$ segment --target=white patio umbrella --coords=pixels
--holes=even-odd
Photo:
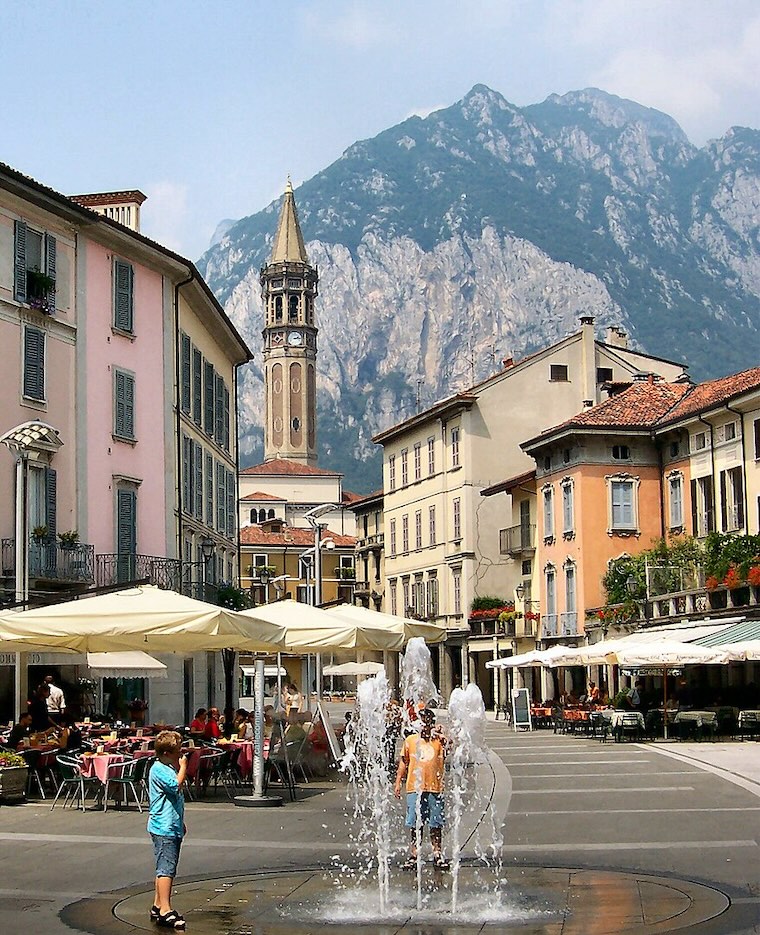
[[[375,675],[384,670],[383,664],[378,662],[366,661],[364,662],[348,662],[340,664],[325,666],[323,670],[323,675],[334,676]]]
[[[721,645],[714,647],[726,653],[729,657],[730,661],[756,661],[760,660],[760,638],[753,640],[746,640],[734,643]]]
[[[152,586],[142,586],[21,612],[0,614],[0,640],[18,642],[17,651],[27,651],[32,646],[44,646],[53,651],[69,649],[81,652],[107,652],[128,650],[177,652],[214,651],[228,648],[256,652],[274,652],[284,646],[285,627],[250,614],[246,615]]]
[[[368,608],[347,604],[341,604],[326,609],[327,613],[340,619],[346,619],[366,627],[383,630],[389,633],[393,633],[402,637],[402,647],[413,637],[422,637],[426,643],[437,643],[446,639],[446,628],[429,621],[422,621],[372,610]]]
[[[704,647],[665,638],[663,639],[619,649],[609,654],[606,660],[622,666],[632,668],[649,666],[662,668],[663,686],[663,713],[664,738],[667,739],[667,670],[687,665],[703,665],[726,664],[731,660],[723,647]]]
[[[517,655],[499,658],[495,660],[486,661],[486,668],[503,668],[532,667],[538,667],[542,665],[541,656],[541,651],[537,650],[531,650],[531,651]]]

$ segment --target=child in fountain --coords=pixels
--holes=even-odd
[[[442,853],[442,833],[444,818],[443,783],[444,779],[445,739],[441,728],[435,724],[435,714],[430,708],[423,708],[419,713],[421,728],[419,734],[410,734],[404,741],[395,781],[395,796],[400,799],[403,782],[406,778],[407,805],[406,826],[410,828],[411,834],[410,856],[403,867],[411,869],[416,868],[418,848],[421,844],[422,825],[428,824],[436,869],[448,869],[448,863]]]

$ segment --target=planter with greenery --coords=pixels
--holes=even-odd
[[[0,799],[15,799],[24,798],[28,776],[28,767],[26,761],[19,755],[10,751],[0,751]]]
[[[65,532],[59,533],[58,538],[62,549],[73,549],[79,544],[79,534],[77,530],[70,530]]]
[[[355,568],[353,567],[337,566],[335,570],[336,577],[341,579],[348,580],[353,580],[355,577]]]
[[[27,300],[32,307],[49,314],[54,310],[51,298],[55,293],[55,279],[35,268],[26,272]]]
[[[32,534],[32,538],[35,543],[40,544],[46,540],[49,534],[49,531],[47,525],[33,527]]]

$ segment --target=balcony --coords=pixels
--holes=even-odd
[[[539,636],[540,639],[556,638],[560,635],[559,630],[559,619],[557,613],[553,614],[544,614],[541,619],[540,623]]]
[[[146,579],[152,584],[160,588],[190,594],[196,586],[202,589],[203,575],[203,563],[183,562],[177,559],[139,554],[117,553],[108,553],[96,555],[96,579],[98,588],[138,580]]]
[[[577,612],[564,612],[559,615],[559,636],[565,637],[576,636],[581,632],[578,628],[578,616]]]
[[[500,530],[500,554],[505,555],[517,555],[534,552],[536,547],[536,527],[534,523],[529,525],[518,525]]]
[[[359,553],[371,551],[381,552],[384,547],[384,532],[375,534],[360,538],[357,544],[357,552]]]
[[[65,546],[53,538],[40,541],[35,539],[30,542],[28,559],[30,580],[75,583],[93,583],[95,579],[95,560],[94,545],[79,542]],[[0,558],[3,576],[15,578],[15,538],[5,538],[0,541]]]

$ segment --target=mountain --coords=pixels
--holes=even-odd
[[[460,101],[425,118],[413,117],[371,139],[354,143],[337,161],[298,188],[296,198],[310,261],[320,268],[319,432],[322,465],[345,471],[347,487],[366,491],[379,484],[379,457],[370,436],[416,411],[417,393],[423,407],[498,370],[503,357],[520,357],[577,329],[579,314],[592,313],[600,330],[611,323],[628,330],[634,344],[654,354],[690,362],[694,378],[713,377],[757,364],[760,321],[760,132],[734,126],[722,138],[697,149],[670,116],[593,88],[550,97],[541,103],[518,108],[490,88],[478,84]],[[255,352],[262,346],[258,270],[269,256],[279,202],[233,224],[199,262],[199,268]],[[259,354],[241,382],[242,463],[261,459],[261,358]]]

